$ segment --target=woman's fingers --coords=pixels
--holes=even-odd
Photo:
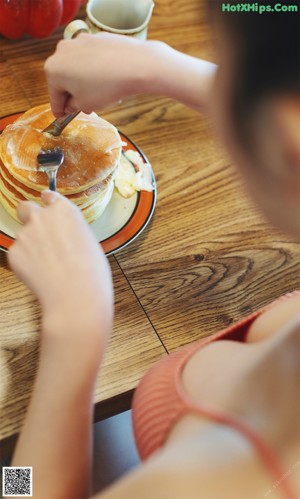
[[[64,111],[66,114],[70,114],[74,112],[79,111],[80,109],[76,102],[75,98],[73,96],[69,96],[65,103]]]
[[[41,194],[41,199],[44,204],[44,205],[48,206],[60,200],[64,199],[57,191],[53,191],[46,189],[48,190],[44,190]]]
[[[17,207],[17,213],[18,217],[22,223],[26,224],[30,219],[33,213],[38,211],[42,208],[39,205],[34,202],[30,201],[22,201]]]
[[[21,222],[24,224],[28,223],[33,213],[38,211],[42,209],[42,207],[36,203],[32,201],[22,201],[17,207],[17,214]],[[41,199],[45,206],[49,206],[59,200],[65,199],[57,192],[46,190],[41,193]]]
[[[54,116],[58,118],[59,117],[64,115],[65,113],[65,109],[66,103],[69,99],[69,95],[67,91],[58,89],[53,85],[52,84],[50,80],[48,82],[49,99],[50,97],[51,108]]]
[[[31,217],[33,213],[38,212],[43,208],[38,204],[32,201],[22,201],[17,207],[17,213],[18,217],[23,224],[29,223]],[[66,199],[62,195],[55,191],[53,191],[46,189],[41,194],[41,200],[45,207],[49,206],[57,202]]]

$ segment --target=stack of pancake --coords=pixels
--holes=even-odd
[[[90,224],[102,214],[110,199],[114,188],[114,176],[119,164],[122,146],[121,139],[116,128],[93,113],[89,115],[81,113],[65,128],[59,137],[54,137],[41,132],[55,119],[48,104],[29,109],[12,124],[7,126],[0,137],[0,200],[3,206],[10,215],[17,220],[16,208],[20,201],[27,199],[40,203],[40,192],[49,186],[46,173],[40,171],[37,162],[37,156],[41,149],[51,149],[58,146],[63,147],[65,159],[57,174],[57,191],[67,197],[79,207]]]

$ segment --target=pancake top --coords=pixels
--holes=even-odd
[[[58,171],[57,178],[57,187],[63,195],[73,192],[79,192],[92,186],[106,179],[108,175],[114,172],[119,163],[121,152],[122,142],[117,130],[114,126],[99,117],[94,113],[87,115],[81,112],[63,131],[59,137],[54,137],[41,132],[55,119],[48,104],[29,109],[12,124],[7,126],[0,137],[0,156],[4,166],[12,176],[29,187],[40,189],[42,187],[48,185],[46,174],[38,170],[37,156],[41,149],[51,149],[58,146],[63,148],[65,157],[64,162]]]

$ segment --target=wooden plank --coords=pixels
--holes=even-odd
[[[22,88],[16,80],[14,74],[13,74],[9,65],[2,55],[0,50],[0,78],[1,112],[1,116],[5,116],[14,112],[18,110],[24,110],[28,108],[29,103],[25,93],[24,93]]]
[[[215,140],[211,128],[205,120],[177,106],[176,113],[177,133],[174,127],[172,104],[165,103],[163,118],[155,119],[156,109],[152,109],[153,120],[147,130],[138,132],[136,140],[141,143],[153,166],[157,180],[158,200],[154,218],[149,228],[134,244],[116,257],[168,351],[172,351],[182,345],[217,331],[287,292],[300,287],[299,244],[294,243],[290,238],[274,230],[258,213],[239,178],[237,172]]]
[[[0,303],[0,331],[1,335],[0,350],[0,450],[8,452],[13,444],[22,424],[30,396],[37,368],[39,344],[39,333],[40,311],[36,300],[23,284],[18,281],[6,265],[6,255],[0,252],[0,280],[1,284]],[[165,355],[165,350],[130,287],[115,259],[111,256],[110,263],[112,267],[115,290],[115,318],[113,331],[102,369],[97,381],[95,391],[96,419],[100,419],[129,408],[132,392],[143,375],[154,362]]]

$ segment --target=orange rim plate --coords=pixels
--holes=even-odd
[[[119,251],[136,239],[146,227],[151,219],[155,208],[157,195],[155,177],[151,168],[151,174],[153,186],[153,191],[139,191],[130,198],[126,199],[121,196],[115,188],[110,202],[100,218],[90,225],[99,242],[107,255],[113,254]],[[21,224],[17,223],[4,209],[0,203],[0,250],[7,251],[14,241]],[[144,162],[149,164],[147,158],[138,146],[126,135],[119,131],[122,140],[127,144],[123,146],[125,152],[129,150],[137,151],[141,156]],[[0,118],[0,134],[7,125],[12,123],[24,113],[18,113]]]

